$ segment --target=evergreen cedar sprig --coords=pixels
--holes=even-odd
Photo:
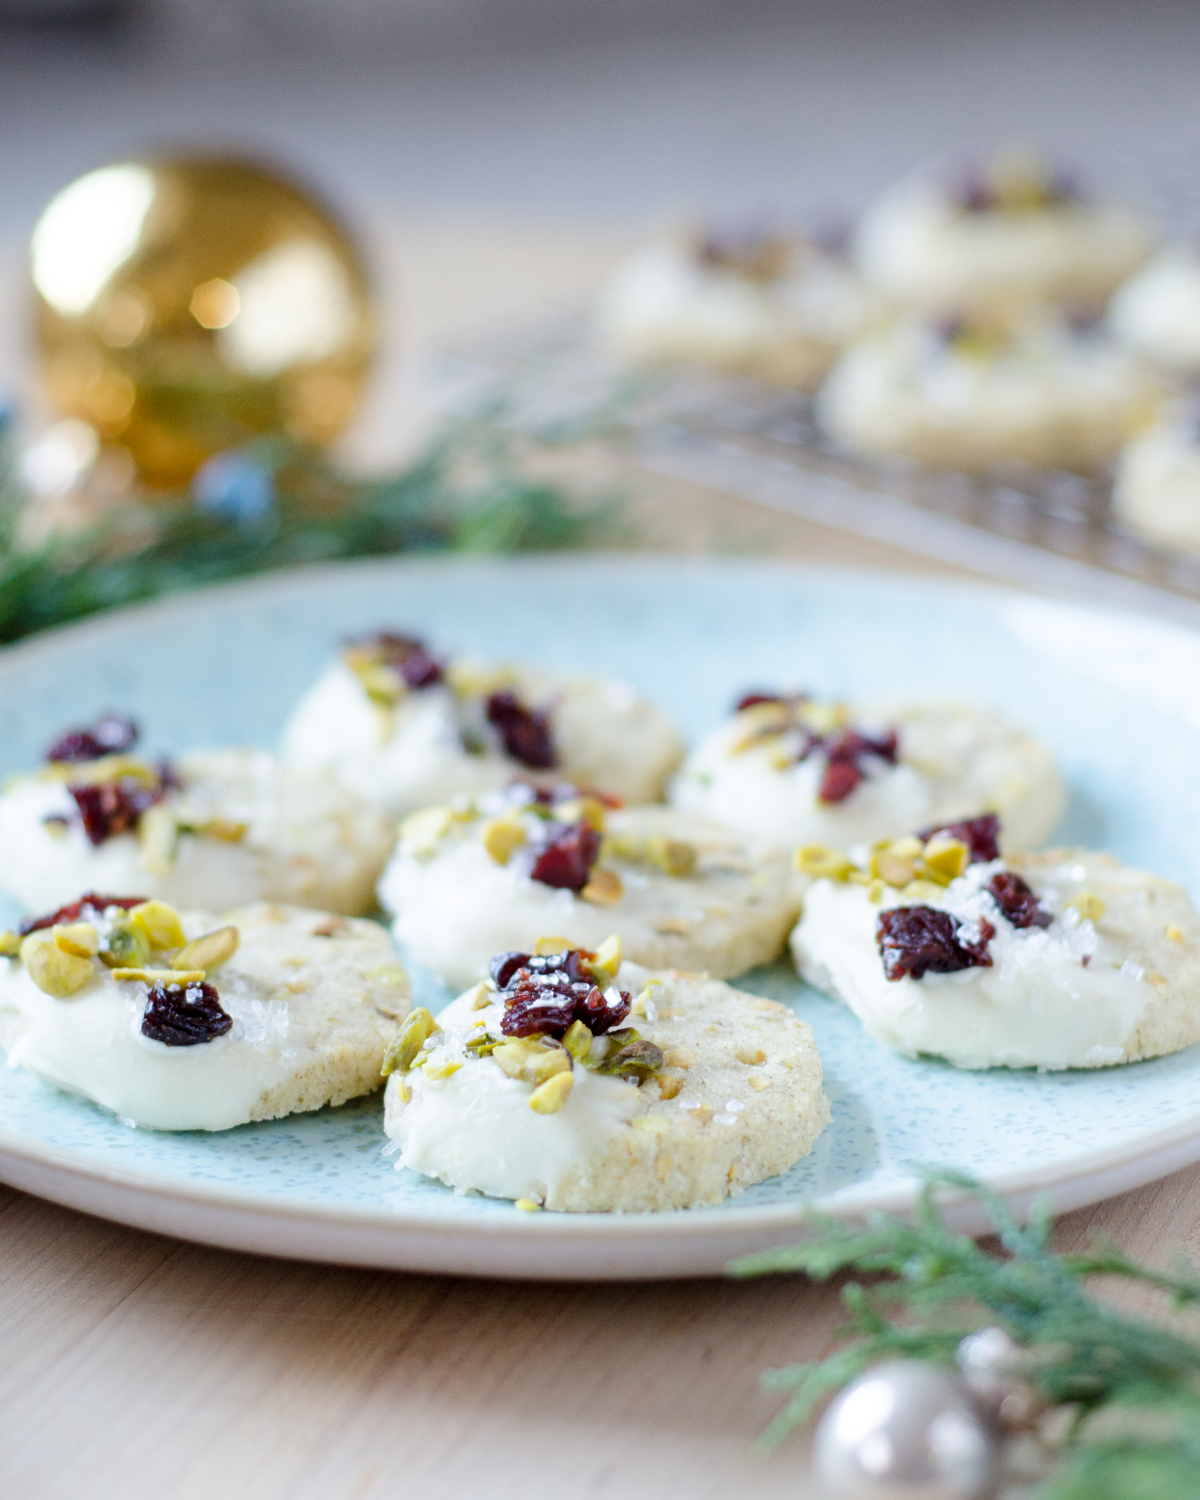
[[[1200,1304],[1200,1279],[1190,1265],[1168,1275],[1137,1265],[1107,1240],[1096,1240],[1087,1255],[1058,1255],[1048,1247],[1052,1220],[1046,1204],[1037,1205],[1023,1228],[1001,1199],[964,1174],[941,1172],[927,1176],[914,1222],[874,1215],[864,1228],[819,1219],[804,1243],[741,1259],[729,1268],[735,1277],[797,1271],[819,1280],[848,1271],[890,1278],[867,1285],[852,1281],[841,1292],[850,1317],[838,1338],[854,1340],[822,1361],[767,1372],[765,1387],[793,1393],[763,1439],[770,1446],[811,1416],[822,1401],[879,1360],[908,1357],[951,1366],[960,1339],[984,1326],[1000,1326],[1030,1354],[1026,1377],[1049,1405],[1065,1405],[1075,1414],[1060,1465],[1036,1491],[1038,1500],[1179,1500],[1200,1495],[1200,1343],[1159,1324],[1129,1316],[1087,1294],[1084,1281],[1095,1274],[1118,1278],[1165,1293],[1174,1312]],[[996,1249],[949,1230],[936,1200],[945,1188],[967,1193],[987,1205],[1000,1244]]]
[[[266,473],[271,500],[255,515],[199,508],[190,493],[182,492],[129,508],[86,532],[55,536],[34,547],[19,544],[19,517],[27,499],[19,480],[12,445],[0,430],[0,644],[101,610],[208,583],[291,566],[412,551],[455,550],[482,554],[575,547],[614,532],[615,502],[579,505],[560,487],[522,473],[520,457],[531,447],[557,440],[505,429],[491,409],[451,424],[418,461],[394,475],[365,479],[347,477],[318,452],[279,440],[263,440],[240,451],[246,463]]]

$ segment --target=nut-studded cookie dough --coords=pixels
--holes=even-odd
[[[625,684],[605,680],[562,676],[523,666],[490,667],[436,657],[418,640],[384,631],[348,646],[298,704],[283,734],[283,755],[291,765],[328,769],[353,791],[396,817],[462,795],[474,795],[506,785],[516,777],[569,780],[636,803],[660,800],[667,777],[683,756],[682,742],[666,717]]]
[[[538,937],[551,932],[583,947],[595,947],[609,932],[617,931],[629,957],[648,966],[688,968],[727,978],[777,956],[799,908],[802,885],[790,876],[785,851],[695,817],[658,806],[613,810],[568,788],[539,793],[520,785],[473,803],[425,810],[405,822],[397,851],[380,884],[380,902],[396,916],[394,934],[407,953],[458,989],[483,976],[495,951],[531,947]]]
[[[94,1101],[132,1124],[163,1130],[217,1130],[338,1104],[376,1089],[388,1040],[409,1010],[408,982],[381,927],[307,909],[258,904],[217,917],[177,911],[162,901],[88,893],[67,907],[24,923],[20,932],[0,934],[0,1038],[10,1065],[23,1067],[51,1084]]]
[[[760,232],[729,234],[714,231],[665,239],[644,249],[621,268],[601,298],[597,316],[601,337],[620,357],[640,363],[692,362],[747,374],[787,387],[812,390],[843,346],[860,334],[878,310],[877,302],[842,255],[813,238]]]
[[[1027,157],[1005,154],[955,179],[914,178],[895,185],[863,216],[854,239],[854,260],[867,283],[900,304],[939,312],[988,311],[1039,302],[1062,302],[1079,309],[1099,310],[1113,289],[1149,256],[1155,239],[1144,217],[1120,205],[1088,202],[1074,181]]]
[[[30,911],[69,902],[82,889],[131,890],[186,906],[215,910],[264,898],[356,915],[372,908],[375,884],[394,840],[393,828],[385,817],[326,775],[284,767],[266,752],[240,749],[186,753],[170,763],[134,755],[138,729],[129,719],[109,715],[90,728],[69,733],[52,748],[42,771],[13,780],[0,797],[0,887]]]
[[[583,1212],[664,1210],[714,1204],[790,1167],[807,1154],[831,1116],[822,1087],[821,1063],[810,1029],[784,1007],[701,976],[647,970],[622,961],[615,938],[592,955],[544,942],[541,954],[502,954],[493,962],[491,978],[452,1002],[436,1020],[426,1009],[413,1012],[388,1051],[385,1132],[402,1147],[397,1163],[461,1190],[514,1199],[521,1207]]]
[[[898,455],[932,467],[979,473],[1015,464],[1090,472],[1107,464],[1160,398],[1160,381],[1136,358],[1096,328],[1078,328],[1041,314],[1010,323],[963,317],[934,321],[906,319],[853,345],[836,365],[817,400],[817,416],[828,433],[844,446],[869,455]]]
[[[669,795],[674,806],[778,844],[824,843],[839,847],[902,835],[912,829],[967,816],[984,806],[1002,813],[1007,848],[1032,847],[1046,839],[1061,813],[1065,791],[1048,750],[1031,736],[988,711],[958,703],[897,704],[824,702],[804,695],[757,692],[743,697],[731,719],[699,743],[682,766]]]
[[[815,846],[800,850],[799,862],[815,879],[790,945],[805,979],[848,1004],[872,1035],[903,1054],[934,1054],[961,1068],[1034,1067],[1045,1070],[1105,1067],[1177,1051],[1200,1039],[1200,919],[1182,888],[1102,854],[1072,848],[998,858],[994,819],[977,819],[921,837],[908,837],[855,859]]]

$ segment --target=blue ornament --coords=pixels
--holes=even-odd
[[[201,509],[244,525],[259,521],[272,511],[276,497],[275,481],[270,471],[244,454],[233,450],[216,454],[204,462],[193,476],[191,489],[194,500]]]

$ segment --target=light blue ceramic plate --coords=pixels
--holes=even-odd
[[[1053,746],[1072,790],[1060,837],[1106,848],[1200,890],[1200,638],[1156,622],[981,588],[763,564],[574,558],[511,562],[429,560],[338,567],[216,590],[91,621],[0,653],[0,773],[31,766],[56,732],[110,706],[129,709],[143,722],[149,747],[166,751],[227,742],[273,743],[288,709],[342,635],[387,623],[422,633],[443,647],[622,676],[659,701],[693,737],[714,723],[747,685],[781,683],[846,694],[955,695],[985,702],[1029,726]],[[806,1203],[847,1214],[909,1205],[919,1164],[951,1165],[974,1173],[1022,1203],[1042,1188],[1066,1208],[1133,1186],[1200,1158],[1200,1049],[1122,1069],[1077,1074],[961,1073],[933,1062],[906,1062],[865,1036],[850,1015],[779,968],[746,976],[743,986],[786,1000],[815,1028],[834,1118],[808,1161],[717,1209],[656,1216],[525,1215],[508,1204],[461,1196],[394,1167],[382,1156],[379,1100],[212,1136],[137,1132],[17,1071],[0,1071],[0,1178],[91,1212],[189,1237],[279,1254],[410,1268],[563,1278],[715,1273],[732,1254],[786,1239]],[[979,1224],[965,1205],[960,1222]]]

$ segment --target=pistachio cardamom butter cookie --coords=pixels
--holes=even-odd
[[[602,297],[596,314],[601,338],[621,357],[639,363],[698,363],[757,377],[783,386],[807,390],[815,388],[842,347],[861,333],[877,311],[876,300],[840,251],[812,237],[750,230],[731,234],[714,231],[667,238],[644,249],[620,269]]]
[[[636,803],[660,800],[666,779],[682,757],[680,737],[665,716],[626,685],[608,680],[562,676],[529,667],[490,667],[435,657],[420,641],[385,631],[349,645],[297,705],[283,735],[283,755],[291,765],[330,769],[351,790],[397,817],[461,794],[470,796],[507,785],[515,776],[570,780]]]
[[[999,857],[994,816],[905,838],[852,856],[812,845],[797,852],[798,864],[815,878],[790,945],[803,978],[848,1005],[871,1035],[905,1055],[930,1054],[963,1068],[1030,1067],[1046,1070],[1111,1066],[1174,1052],[1200,1040],[1200,919],[1181,887],[1099,853],[1071,848]]]
[[[131,1124],[162,1130],[216,1130],[339,1104],[377,1088],[387,1043],[409,1010],[408,983],[383,930],[374,923],[293,907],[259,903],[218,917],[180,912],[162,901],[89,893],[49,915],[24,921],[19,932],[0,934],[0,1041],[10,1061],[59,1088],[92,1100]]]
[[[736,990],[707,976],[647,970],[625,961],[615,937],[591,953],[545,939],[534,953],[503,953],[492,960],[490,977],[451,1003],[436,1020],[427,1009],[414,1010],[395,1037],[386,1058],[385,1131],[401,1149],[396,1163],[464,1191],[517,1200],[518,1206],[581,1212],[652,1211],[712,1205],[792,1166],[809,1152],[831,1115],[822,1087],[822,1064],[810,1029],[783,1006]]]
[[[1114,514],[1121,524],[1158,546],[1200,554],[1200,393],[1167,406],[1156,421],[1140,432],[1123,448],[1115,472],[1112,500]]]
[[[185,906],[213,910],[265,898],[353,915],[372,908],[375,885],[395,837],[388,819],[328,776],[284,767],[266,752],[241,749],[189,752],[172,761],[153,761],[134,754],[139,730],[130,719],[111,714],[90,727],[68,733],[51,748],[41,771],[12,779],[0,796],[0,887],[29,911],[68,902],[80,889],[133,889]]]
[[[1169,370],[1188,377],[1200,376],[1200,247],[1194,243],[1177,243],[1166,246],[1115,293],[1108,311],[1108,323],[1116,338],[1129,348]]]
[[[1150,255],[1154,244],[1153,228],[1142,215],[1121,205],[1090,201],[1072,177],[1024,154],[1005,153],[957,177],[921,176],[896,184],[863,216],[854,239],[854,260],[868,284],[903,305],[954,313],[970,309],[992,310],[1037,302],[1060,302],[1079,309],[1099,310],[1111,292]]]
[[[1056,823],[1064,806],[1064,789],[1049,751],[1035,738],[989,711],[957,703],[898,704],[825,702],[802,694],[755,692],[742,697],[731,719],[700,742],[686,760],[670,789],[673,806],[780,845],[822,843],[840,847],[902,835],[915,827],[962,818],[985,806],[1002,814],[1008,848],[1026,848],[1041,844]]]
[[[380,883],[380,902],[395,916],[394,935],[406,953],[457,989],[483,977],[496,951],[531,948],[539,936],[552,930],[580,947],[594,947],[615,930],[631,959],[651,967],[678,967],[728,978],[777,957],[798,912],[802,890],[782,849],[691,815],[663,807],[614,808],[565,786],[550,791],[519,784],[505,791],[412,815],[402,826],[400,844]]]
[[[817,417],[829,435],[845,447],[870,455],[896,455],[933,467],[979,474],[1014,463],[1084,472],[1100,469],[1114,458],[1127,436],[1149,415],[1161,395],[1161,382],[1144,363],[1094,326],[1077,327],[1050,315],[1037,314],[1009,322],[973,317],[907,318],[852,345],[834,368],[817,399]]]

